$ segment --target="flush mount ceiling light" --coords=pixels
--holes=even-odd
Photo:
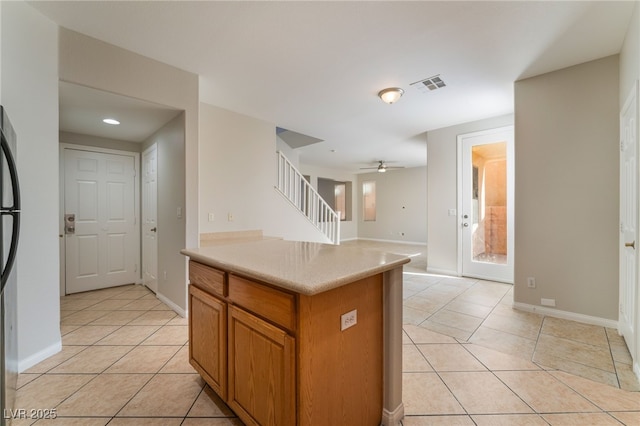
[[[395,103],[404,94],[404,90],[400,88],[396,87],[388,88],[379,91],[378,95],[382,101],[386,103],[391,104]]]
[[[112,118],[106,118],[102,120],[104,123],[112,125],[119,125],[120,123],[119,121]]]

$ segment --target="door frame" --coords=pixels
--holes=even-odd
[[[465,275],[470,277],[513,284],[514,280],[514,249],[515,213],[514,209],[515,181],[515,144],[514,125],[510,125],[457,135],[457,203],[456,212],[457,219],[456,223],[457,243],[457,276],[463,276],[463,234],[462,230],[463,216],[463,144],[465,139],[480,137],[509,132],[513,135],[507,143],[507,229],[512,231],[508,233],[507,244],[508,265],[511,267],[510,278],[505,279],[499,277],[481,276],[481,274]]]
[[[142,228],[145,217],[145,207],[141,200],[140,207],[140,219],[141,233],[140,231],[141,267],[141,282],[144,286],[145,262],[145,246],[144,235],[145,231]],[[156,228],[158,224],[158,173],[158,154],[159,150],[157,142],[154,142],[143,150],[140,159],[141,162],[147,152],[153,149],[156,151],[156,183],[155,206]],[[155,272],[156,282],[155,289],[150,289],[156,294],[158,294],[158,286],[159,282],[158,269],[158,233],[156,233],[156,268]],[[140,171],[141,179],[143,178],[144,168],[144,163],[140,162]],[[141,180],[140,186],[141,188],[141,192],[145,192],[145,186],[143,181]],[[144,199],[144,193],[142,193],[142,199]]]
[[[640,234],[637,214],[640,213],[640,169],[636,168],[636,182],[635,201],[636,225],[634,239],[636,246],[634,251],[635,266],[633,288],[634,286],[633,313],[632,326],[634,330],[633,342],[626,342],[632,358],[632,368],[637,378],[640,378],[640,253],[637,246],[639,242]],[[636,79],[620,111],[620,152],[622,152],[622,140],[623,113],[634,103],[636,108],[635,127],[635,153],[636,165],[640,164],[637,159],[640,158],[640,98],[639,83]],[[618,333],[623,335],[623,329],[620,317],[623,310],[624,303],[625,289],[622,284],[624,271],[625,243],[627,243],[623,230],[623,218],[622,205],[621,203],[620,221],[619,264],[619,304]],[[623,175],[622,164],[622,157],[621,155],[620,173],[621,179],[620,183],[622,192],[622,179]],[[622,201],[622,193],[620,195]]]
[[[70,149],[90,152],[129,156],[134,156],[134,222],[135,228],[134,233],[139,236],[136,240],[138,245],[138,265],[141,265],[141,258],[140,207],[140,153],[132,151],[117,150],[113,149],[84,145],[65,143],[60,143],[59,146],[59,243],[60,263],[60,296],[66,295],[66,258],[64,222],[65,207],[64,203],[65,197],[65,150]],[[141,283],[141,266],[138,269],[137,285]]]

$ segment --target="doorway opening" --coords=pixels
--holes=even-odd
[[[459,217],[458,250],[458,275],[510,283],[513,283],[513,221],[514,178],[513,159],[514,146],[513,126],[495,129],[458,136],[458,207]]]

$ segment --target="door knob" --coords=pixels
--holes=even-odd
[[[155,227],[149,230],[152,232],[157,232],[157,228]]]
[[[468,227],[469,226],[468,223],[463,223],[463,227]]]
[[[635,249],[635,241],[634,241],[630,243],[625,243],[625,247],[630,247],[634,249]]]
[[[469,218],[467,217],[469,216],[465,214],[463,217],[465,219]]]

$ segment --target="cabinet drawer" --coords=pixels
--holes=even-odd
[[[189,265],[189,277],[190,283],[195,285],[206,291],[225,297],[227,294],[225,283],[225,273],[208,266],[190,260]]]
[[[234,275],[229,275],[229,299],[236,304],[291,331],[295,331],[295,299],[294,295],[260,284],[245,279]]]

